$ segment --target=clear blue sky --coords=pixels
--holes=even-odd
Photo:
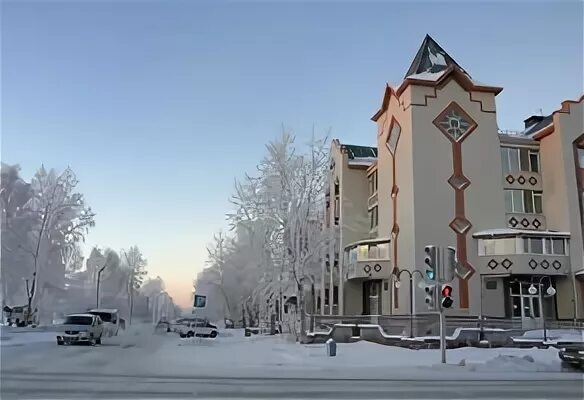
[[[579,97],[583,89],[583,10],[581,2],[431,2],[351,1],[306,2],[86,1],[2,2],[2,104],[2,161],[20,164],[27,180],[41,163],[60,169],[70,165],[81,179],[80,188],[97,214],[97,226],[90,232],[88,243],[117,249],[137,243],[149,259],[151,275],[162,275],[176,299],[187,302],[193,277],[204,266],[205,247],[215,232],[223,227],[234,178],[252,170],[265,151],[263,145],[277,135],[283,123],[301,138],[309,136],[313,125],[322,132],[331,127],[333,136],[355,144],[374,145],[376,128],[370,118],[381,103],[385,82],[399,83],[427,32],[477,80],[505,87],[498,97],[498,118],[500,128],[520,129],[524,118],[542,108],[545,114],[557,109],[562,100]]]

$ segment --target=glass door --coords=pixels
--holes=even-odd
[[[510,285],[510,292],[512,308],[512,317],[514,318],[521,319],[523,329],[537,329],[543,326],[542,309],[540,290],[542,289],[535,285],[536,293],[530,293],[529,289],[532,283],[528,282],[512,281]]]

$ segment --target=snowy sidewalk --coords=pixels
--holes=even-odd
[[[324,344],[303,345],[288,341],[281,337],[254,336],[246,338],[236,335],[229,337],[220,337],[216,339],[181,339],[170,337],[151,355],[156,359],[155,363],[141,362],[138,367],[141,374],[157,375],[161,373],[177,376],[275,377],[287,377],[395,379],[411,376],[425,376],[429,379],[449,377],[453,379],[507,379],[512,375],[514,379],[540,379],[545,375],[554,379],[568,378],[571,374],[563,373],[557,349],[527,349],[505,348],[489,349],[467,348],[447,350],[447,365],[440,364],[440,350],[415,350],[381,345],[365,341],[347,344],[338,344],[337,357],[327,357]],[[126,364],[118,366],[124,371],[136,364],[131,360],[125,360]]]

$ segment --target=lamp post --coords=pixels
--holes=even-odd
[[[544,342],[547,342],[547,337],[546,320],[544,310],[543,296],[541,290],[542,282],[545,278],[549,280],[549,286],[546,291],[547,297],[552,297],[556,294],[556,290],[552,285],[552,281],[550,276],[545,275],[540,277],[538,281],[538,289],[536,289],[533,283],[534,281],[532,276],[531,285],[528,290],[531,294],[535,294],[535,292],[538,292],[538,296],[541,302],[541,312],[543,323]]]
[[[100,295],[100,280],[102,272],[103,272],[107,265],[107,262],[104,266],[99,269],[97,275],[96,294],[96,308],[99,308],[100,304],[99,305]]]
[[[400,279],[402,273],[407,273],[409,279],[410,295],[410,299],[409,303],[410,309],[410,338],[413,338],[413,294],[414,280],[414,276],[416,272],[423,278],[423,275],[421,271],[417,270],[410,271],[406,269],[403,269],[391,275],[396,278],[394,284],[395,288],[399,288],[401,284]]]

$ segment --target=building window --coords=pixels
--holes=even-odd
[[[500,238],[498,239],[485,239],[479,240],[479,248],[478,250],[479,256],[497,255],[501,255],[516,254],[516,238]]]
[[[340,212],[340,196],[338,195],[335,196],[334,211],[334,224],[337,225],[339,224]]]
[[[374,207],[369,210],[368,210],[370,225],[370,229],[373,229],[377,227],[378,225],[378,206],[374,206]]]
[[[577,147],[576,150],[578,166],[581,168],[584,168],[584,147]]]
[[[377,193],[378,188],[377,177],[377,171],[376,169],[373,173],[368,176],[369,186],[369,196],[371,196]]]
[[[504,174],[522,171],[540,173],[539,158],[539,151],[533,149],[501,147],[501,154],[502,166]]]
[[[566,248],[567,250],[567,239],[561,238],[535,238],[523,238],[523,253],[532,254],[562,255],[567,255]]]
[[[391,153],[393,155],[395,155],[396,148],[401,132],[401,128],[399,124],[395,121],[393,121],[392,126],[387,139],[386,145],[388,149]]]
[[[514,189],[505,189],[505,198],[506,212],[515,213],[519,213],[542,214],[542,192],[538,191]]]

